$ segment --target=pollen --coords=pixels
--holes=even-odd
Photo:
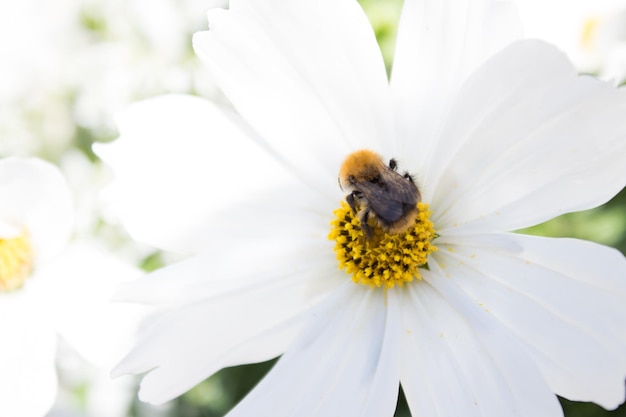
[[[33,258],[29,235],[25,233],[16,237],[5,239],[0,238],[0,292],[8,292],[20,288],[32,270],[32,260]]]
[[[334,211],[335,218],[331,221],[331,229],[328,238],[335,241],[334,251],[339,262],[339,268],[345,270],[355,283],[376,287],[389,288],[422,279],[420,269],[427,268],[428,255],[438,249],[431,242],[436,236],[433,224],[429,219],[430,213],[428,205],[420,202],[417,206],[419,213],[414,224],[404,232],[395,234],[387,233],[379,227],[370,219],[373,235],[369,240],[360,226],[359,220],[353,213],[348,204],[342,201],[340,207]]]

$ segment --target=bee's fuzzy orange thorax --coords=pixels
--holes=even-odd
[[[376,175],[384,164],[380,155],[373,151],[365,149],[353,152],[344,159],[339,172],[339,178],[342,188],[350,188],[351,184],[349,180],[350,177],[354,177],[360,179],[368,179]]]

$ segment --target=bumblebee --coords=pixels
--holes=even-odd
[[[347,202],[358,219],[367,238],[371,239],[373,232],[372,227],[368,223],[368,218],[373,218],[378,226],[388,233],[393,234],[402,233],[414,224],[418,213],[417,205],[421,200],[421,194],[411,175],[407,172],[401,174],[397,172],[397,162],[392,158],[387,166],[383,161],[380,155],[370,150],[359,150],[347,156],[340,168],[338,181],[341,189],[350,192],[346,197]]]

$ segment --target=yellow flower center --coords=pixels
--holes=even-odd
[[[20,288],[31,271],[32,267],[32,249],[28,233],[13,238],[5,239],[0,238],[0,292],[6,292]]]
[[[593,49],[596,43],[596,39],[602,22],[598,17],[589,17],[584,21],[581,33],[580,40],[580,44],[581,48],[589,51]]]
[[[432,222],[429,220],[430,212],[427,204],[418,203],[417,207],[419,212],[414,224],[402,233],[392,234],[387,233],[370,218],[368,222],[374,232],[369,240],[360,226],[360,222],[347,203],[342,201],[340,208],[334,211],[335,218],[331,223],[331,230],[328,238],[335,241],[335,250],[340,269],[345,269],[355,283],[378,287],[390,288],[396,285],[402,286],[406,283],[422,279],[419,269],[427,266],[428,255],[438,249],[431,242],[436,236]]]

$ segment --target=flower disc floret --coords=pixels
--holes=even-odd
[[[32,249],[28,234],[25,233],[16,237],[5,239],[0,239],[0,292],[14,290],[21,287],[32,269]]]
[[[406,283],[422,279],[419,269],[427,266],[428,255],[438,249],[431,242],[436,236],[433,224],[429,219],[430,212],[426,203],[418,203],[417,207],[419,212],[414,225],[402,233],[392,234],[387,233],[381,228],[377,226],[374,219],[369,219],[369,224],[374,232],[369,240],[360,225],[360,221],[354,214],[348,204],[342,201],[340,207],[334,211],[335,217],[331,223],[331,231],[328,238],[335,241],[335,252],[341,269],[345,269],[355,283],[376,287],[392,288],[396,285],[402,286]]]

